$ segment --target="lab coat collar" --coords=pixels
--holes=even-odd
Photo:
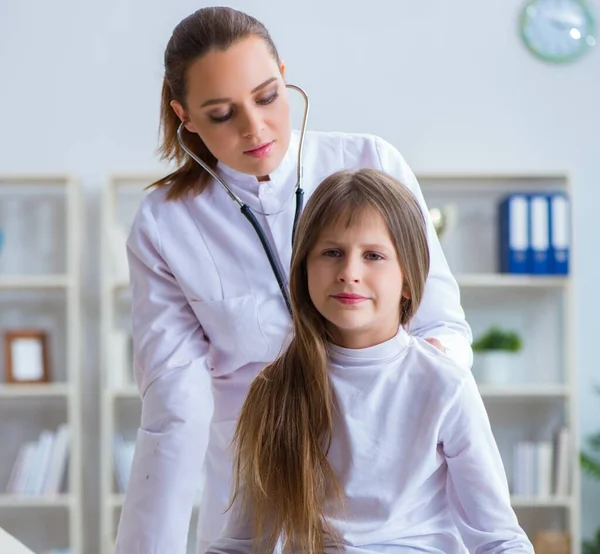
[[[287,185],[289,178],[292,173],[297,171],[297,162],[298,132],[292,132],[289,145],[287,151],[280,164],[270,175],[269,186],[276,190]],[[240,172],[219,161],[217,165],[217,170],[220,175],[229,184],[235,185],[253,192],[257,192],[259,187],[266,182],[259,182],[255,176]],[[286,193],[289,191],[281,191]]]
[[[346,348],[330,343],[329,348],[330,361],[336,365],[349,366],[364,366],[385,364],[396,358],[410,343],[410,338],[407,332],[401,327],[396,336],[382,343],[369,347],[361,349],[352,349]]]

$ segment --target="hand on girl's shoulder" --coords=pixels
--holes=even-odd
[[[415,355],[419,357],[419,366],[425,371],[431,372],[438,375],[442,378],[446,379],[463,381],[466,379],[474,379],[470,369],[463,366],[448,356],[438,348],[425,339],[417,336],[412,336],[411,338],[414,344]]]

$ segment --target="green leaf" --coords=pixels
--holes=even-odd
[[[583,452],[580,452],[580,460],[581,466],[583,471],[589,475],[595,480],[600,481],[600,461],[595,459]],[[600,530],[599,532],[599,541],[600,539]]]
[[[583,541],[582,546],[582,554],[600,554],[600,527],[596,533],[595,537],[589,541]]]
[[[600,451],[600,433],[598,433],[588,439],[588,443],[590,447],[593,451]]]

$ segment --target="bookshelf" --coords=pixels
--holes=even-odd
[[[503,196],[518,192],[570,192],[569,176],[561,174],[440,174],[417,175],[429,209],[436,208],[443,210],[447,216],[447,227],[440,238],[448,263],[460,287],[462,304],[476,340],[494,324],[517,331],[523,340],[523,349],[510,369],[510,379],[503,384],[486,383],[481,374],[481,359],[476,352],[473,369],[501,452],[512,493],[512,504],[521,524],[532,540],[539,529],[569,533],[572,554],[580,553],[580,486],[576,368],[573,343],[573,289],[571,276],[500,274],[498,270],[498,228],[497,205]],[[516,470],[515,447],[520,442],[552,442],[557,429],[568,429],[570,445],[568,452],[569,481],[567,493],[515,494]]]
[[[0,442],[0,526],[37,553],[52,549],[69,549],[70,554],[83,554],[80,381],[81,363],[80,263],[81,213],[80,189],[76,180],[66,175],[0,175],[0,332],[2,340],[0,344]],[[8,379],[5,334],[14,331],[33,330],[44,335],[48,352],[48,379],[33,383],[12,382]],[[27,443],[31,443],[29,462],[16,460]],[[39,449],[42,434],[46,435],[46,458]],[[59,429],[63,426],[69,429],[63,433],[62,448],[58,446]],[[18,365],[14,351],[11,366]],[[14,478],[18,467],[21,479]],[[43,476],[32,481],[32,475]]]

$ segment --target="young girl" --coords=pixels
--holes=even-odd
[[[290,283],[293,312],[293,339],[282,355],[259,374],[251,386],[239,417],[235,437],[237,452],[233,512],[221,538],[207,550],[212,554],[271,553],[281,538],[285,553],[345,552],[349,554],[427,552],[450,554],[462,552],[533,552],[532,546],[519,526],[511,506],[503,468],[484,406],[471,373],[422,339],[409,336],[405,330],[421,301],[429,268],[426,227],[419,205],[409,190],[384,172],[365,169],[339,172],[324,180],[313,194],[300,221],[293,252]]]

